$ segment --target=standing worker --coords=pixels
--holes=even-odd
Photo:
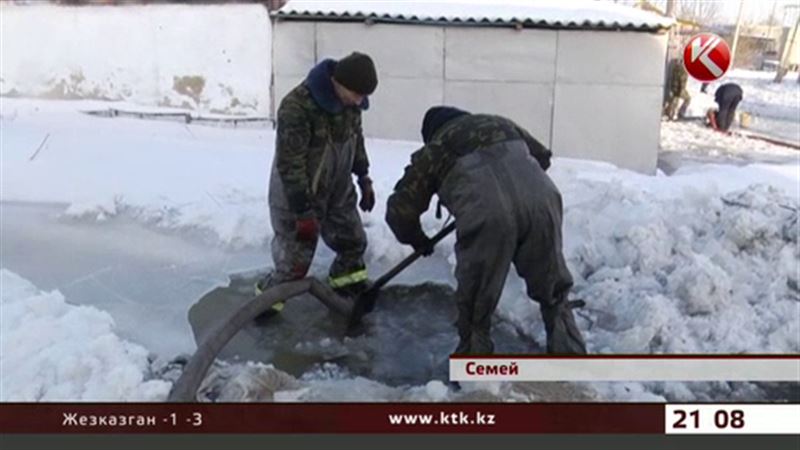
[[[340,60],[325,59],[314,67],[303,82],[285,96],[278,108],[276,146],[272,167],[268,198],[274,235],[271,248],[275,269],[256,283],[256,294],[278,284],[306,277],[320,236],[337,255],[329,271],[329,284],[341,294],[356,295],[366,288],[367,273],[363,257],[366,247],[366,236],[356,205],[357,200],[352,178],[355,174],[361,194],[359,205],[362,211],[371,211],[375,202],[375,196],[368,173],[369,165],[362,132],[361,113],[369,107],[368,96],[374,92],[378,82],[374,63],[368,55],[356,52]],[[265,316],[270,316],[283,308],[283,303],[278,303]]]
[[[438,194],[440,201],[455,217],[457,240],[455,248],[458,316],[457,325],[460,341],[455,353],[464,354],[491,353],[494,347],[491,338],[491,318],[499,300],[511,263],[526,283],[528,296],[539,303],[547,334],[547,352],[561,354],[586,354],[585,344],[576,324],[567,296],[573,283],[562,253],[562,201],[559,191],[544,171],[550,166],[551,153],[527,132],[510,120],[499,116],[468,113],[455,108],[439,106],[428,109],[422,127],[423,147],[411,155],[411,162],[388,200],[386,219],[396,238],[426,256],[433,252],[432,243],[421,228],[420,217],[428,208],[432,195]]]
[[[673,60],[670,74],[668,98],[666,108],[666,115],[669,120],[683,119],[690,103],[691,99],[687,89],[688,74],[679,59]]]

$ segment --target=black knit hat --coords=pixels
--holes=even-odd
[[[421,132],[425,144],[429,143],[436,131],[447,122],[461,116],[471,114],[468,112],[457,108],[445,106],[438,106],[429,108],[424,117]]]
[[[354,52],[338,61],[333,73],[333,78],[339,83],[348,89],[362,95],[369,95],[374,92],[378,84],[377,75],[373,61],[368,55],[358,52]]]

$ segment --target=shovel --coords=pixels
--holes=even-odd
[[[361,320],[365,315],[373,310],[380,290],[384,286],[392,279],[415,261],[422,255],[417,251],[415,251],[377,280],[365,291],[356,298],[348,322],[346,335],[351,336],[355,336],[361,334]],[[456,227],[454,221],[436,233],[431,240],[432,245],[436,244],[453,231]]]

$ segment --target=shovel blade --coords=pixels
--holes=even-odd
[[[347,336],[357,336],[363,334],[364,330],[362,323],[363,317],[374,309],[378,297],[379,289],[369,289],[356,298],[348,321],[346,333]]]

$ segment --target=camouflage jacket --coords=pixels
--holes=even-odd
[[[686,88],[688,80],[688,74],[683,65],[681,60],[677,59],[672,61],[672,66],[671,68],[669,90],[674,96],[679,96]]]
[[[369,163],[364,144],[361,121],[361,109],[366,109],[368,103],[359,107],[344,107],[336,98],[329,80],[329,74],[332,69],[330,60],[325,60],[313,69],[306,80],[287,94],[282,100],[277,113],[276,164],[291,211],[299,214],[304,213],[311,209],[317,190],[315,179],[319,180],[319,174],[326,147],[331,151],[335,151],[352,138],[356,149],[351,172],[358,176],[367,175]]]
[[[434,134],[430,142],[412,154],[410,165],[406,166],[404,176],[399,180],[387,202],[386,220],[399,241],[406,244],[412,244],[423,235],[419,218],[428,208],[433,194],[438,192],[440,185],[458,158],[475,151],[499,143],[512,140],[524,140],[532,157],[536,159],[545,171],[549,166],[552,153],[548,150],[525,130],[510,120],[499,116],[478,114],[457,117],[448,122]]]

